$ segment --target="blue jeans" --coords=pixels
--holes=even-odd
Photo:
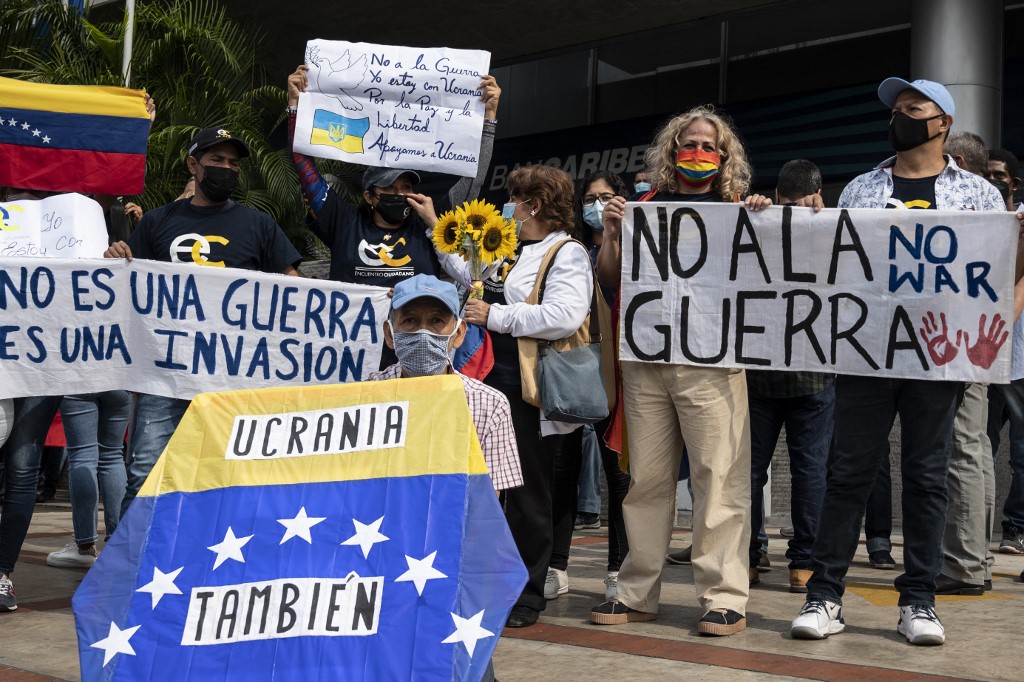
[[[127,471],[127,481],[126,492],[120,508],[120,517],[124,516],[169,441],[182,417],[190,404],[190,400],[185,400],[145,394],[140,394],[137,399],[129,444],[131,458]]]
[[[760,534],[764,532],[763,489],[768,479],[767,473],[781,429],[785,425],[791,472],[791,507],[794,535],[789,541],[787,553],[790,569],[810,569],[811,551],[817,531],[825,485],[826,464],[832,436],[835,401],[835,388],[833,384],[822,391],[811,395],[788,398],[763,398],[751,393],[749,399],[751,442],[751,539],[749,555],[751,566],[757,566],[761,548]]]
[[[1004,422],[1009,421],[1011,484],[1004,504],[1002,525],[1005,532],[1010,526],[1024,530],[1024,379],[1012,381],[1009,385],[993,385],[989,387],[989,415],[988,434],[992,444],[992,450],[994,458],[998,452],[1000,441],[1000,431]]]
[[[5,453],[5,492],[3,512],[0,516],[0,573],[7,574],[12,572],[27,534],[33,512],[42,451],[46,435],[61,402],[62,396],[18,398],[14,400],[14,425],[4,449]]]
[[[582,428],[582,440],[583,444],[582,461],[579,479],[579,488],[577,506],[577,513],[599,514],[601,509],[600,479],[602,472],[601,450],[592,424],[585,424]]]
[[[99,496],[102,491],[104,505],[104,524],[107,537],[113,533],[119,521],[121,504],[125,493],[126,473],[123,455],[125,433],[130,411],[131,399],[126,391],[115,390],[106,392],[65,397],[61,407],[69,460],[69,487],[75,540],[79,545],[97,541],[97,513]]]
[[[836,381],[835,431],[828,463],[827,487],[812,555],[813,576],[808,583],[808,600],[818,598],[840,604],[845,589],[844,578],[857,547],[866,502],[879,469],[879,462],[888,448],[888,436],[897,414],[901,421],[901,461],[905,572],[895,580],[900,606],[934,604],[935,580],[942,567],[942,539],[946,515],[946,477],[954,417],[964,390],[964,383],[839,375]]]

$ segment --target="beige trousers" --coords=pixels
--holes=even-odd
[[[749,592],[748,551],[750,531],[750,451],[749,418],[745,374],[740,370],[633,362],[622,362],[624,412],[627,420],[631,483],[622,508],[630,548],[618,577],[618,599],[630,608],[656,614],[659,605],[661,578],[675,517],[676,484],[684,442],[688,453],[694,499],[692,564],[697,595],[702,609],[730,609],[744,615]]]

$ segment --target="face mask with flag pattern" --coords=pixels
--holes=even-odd
[[[681,150],[677,153],[676,168],[676,173],[681,182],[689,187],[700,188],[708,186],[718,173],[720,161],[720,154],[713,152],[708,152],[697,149],[691,150]]]

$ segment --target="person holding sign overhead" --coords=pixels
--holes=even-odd
[[[425,195],[416,193],[415,186],[421,179],[415,170],[368,166],[362,178],[362,201],[356,206],[350,205],[332,189],[318,171],[311,157],[293,152],[294,161],[303,191],[315,220],[311,224],[312,229],[331,250],[330,280],[389,287],[415,274],[440,275],[441,266],[429,235],[437,219],[432,200]],[[478,197],[488,169],[493,145],[500,90],[493,76],[485,76],[479,85],[485,107],[484,122],[477,176],[462,178],[452,187],[437,209],[442,212]],[[288,80],[289,144],[294,141],[297,108],[300,93],[306,91],[308,66],[300,65]],[[384,360],[388,365],[395,360],[392,355]]]
[[[591,609],[591,622],[610,625],[656,620],[660,595],[660,580],[671,535],[677,475],[684,442],[688,451],[694,495],[692,562],[696,589],[704,613],[697,626],[701,635],[731,635],[744,629],[748,590],[747,554],[750,531],[750,441],[746,378],[743,370],[640,362],[622,362],[623,404],[627,424],[631,484],[622,508],[630,549],[618,575],[618,596]],[[709,107],[698,107],[671,119],[658,133],[646,159],[651,190],[633,198],[640,201],[738,202],[750,187],[751,169],[740,139],[728,120]],[[598,271],[602,286],[619,286],[621,264],[621,230],[626,201],[617,196],[603,209],[604,237],[598,259]],[[772,204],[769,198],[752,194],[743,201],[750,210],[760,210]]]
[[[946,514],[946,480],[954,417],[966,388],[962,382],[841,375],[837,377],[834,435],[828,466],[828,481],[817,534],[811,553],[813,574],[807,584],[807,600],[790,628],[793,638],[822,639],[845,630],[842,609],[846,573],[857,548],[861,517],[896,415],[900,416],[902,439],[904,546],[905,572],[894,581],[900,595],[897,631],[913,645],[941,645],[945,640],[944,629],[934,609],[936,580],[942,566],[942,540]],[[1006,208],[998,191],[984,179],[958,167],[951,157],[943,156],[943,147],[955,117],[954,99],[944,86],[933,81],[887,78],[878,89],[879,100],[890,110],[889,142],[896,153],[873,170],[857,177],[844,190],[838,202],[839,208],[908,208],[942,210],[1002,211]],[[932,329],[926,320],[920,336],[928,340],[929,353],[941,353],[947,363],[960,350],[946,338],[946,330]]]

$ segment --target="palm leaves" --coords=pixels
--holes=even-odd
[[[301,250],[308,255],[313,245],[323,248],[305,227],[305,209],[289,153],[271,146],[267,138],[284,122],[285,91],[269,84],[256,59],[260,33],[230,21],[218,0],[140,0],[137,6],[131,70],[132,87],[145,88],[155,100],[158,114],[149,138],[146,191],[137,201],[147,209],[158,206],[177,198],[188,178],[184,147],[198,129],[215,125],[226,127],[248,144],[251,156],[243,162],[237,200],[272,215]],[[123,84],[121,64],[125,24],[120,12],[100,11],[83,14],[58,0],[0,0],[0,75],[41,82],[68,84]],[[351,167],[333,166],[330,170],[348,179],[355,174]],[[92,20],[105,14],[109,20]]]

